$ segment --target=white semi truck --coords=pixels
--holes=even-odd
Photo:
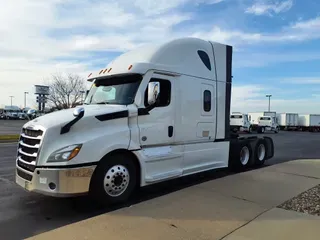
[[[262,112],[254,112],[248,113],[248,117],[252,127],[252,129],[256,130],[259,133],[263,133],[266,131],[273,131],[276,133],[280,132],[278,131],[280,130],[278,125],[276,112],[269,111],[266,111]]]
[[[252,127],[250,122],[248,119],[248,114],[246,114],[239,112],[232,112],[232,114],[230,116],[230,128],[233,132],[237,132],[239,131],[243,132],[252,133]]]
[[[175,178],[213,169],[230,167],[239,170],[262,165],[274,155],[273,140],[267,137],[255,137],[245,138],[231,134],[229,125],[231,90],[232,47],[218,43],[194,38],[182,38],[158,45],[144,47],[124,53],[95,75],[90,74],[88,78],[92,85],[83,106],[51,113],[28,122],[23,126],[19,143],[16,164],[16,183],[26,190],[56,197],[60,197],[89,194],[102,203],[112,203],[126,201],[136,188]]]

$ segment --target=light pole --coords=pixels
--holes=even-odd
[[[28,93],[29,92],[24,92],[24,108],[26,108],[26,96]]]
[[[12,98],[15,96],[9,96],[11,99],[11,108],[12,106]]]
[[[270,113],[270,99],[272,95],[270,94],[269,94],[265,96],[269,98],[268,101],[268,110]]]

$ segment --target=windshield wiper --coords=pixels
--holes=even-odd
[[[94,104],[110,104],[110,102],[106,101],[104,102],[98,102]]]

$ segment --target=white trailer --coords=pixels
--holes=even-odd
[[[252,132],[252,128],[250,123],[248,119],[248,115],[243,113],[237,112],[233,112],[230,116],[230,127],[233,132],[238,132],[238,131],[251,133]]]
[[[52,196],[71,196],[83,194],[89,194],[104,204],[126,201],[136,188],[213,169],[230,167],[241,171],[254,166],[260,166],[274,155],[273,140],[268,137],[254,137],[246,138],[231,134],[230,127],[230,111],[232,72],[232,47],[218,43],[194,38],[182,38],[158,45],[136,49],[121,55],[96,74],[90,74],[88,80],[93,83],[83,105],[74,109],[63,110],[47,114],[30,121],[23,126],[19,142],[16,163],[16,183],[26,190]]]
[[[320,131],[320,114],[299,114],[299,128],[303,131],[317,132]]]
[[[277,113],[277,118],[278,124],[281,130],[287,130],[298,129],[299,123],[299,114],[297,113],[279,113],[278,115]]]

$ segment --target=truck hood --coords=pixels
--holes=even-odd
[[[23,127],[26,127],[30,125],[39,125],[47,129],[53,127],[65,124],[71,121],[75,118],[73,115],[75,108],[70,108],[72,109],[67,109],[54,112],[44,115],[26,123]],[[105,105],[82,105],[82,106],[85,110],[83,118],[81,120],[94,118],[96,121],[95,116],[122,111],[128,110],[126,106],[120,105],[113,105],[107,104]]]

